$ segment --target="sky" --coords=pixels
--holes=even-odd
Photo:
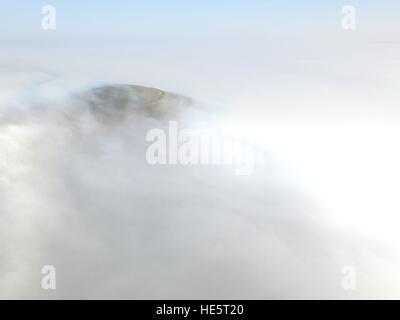
[[[0,200],[0,298],[359,298],[391,298],[400,296],[400,253],[398,189],[400,153],[397,147],[399,138],[400,60],[399,1],[197,1],[0,1]],[[202,123],[206,126],[222,128],[256,144],[264,159],[252,176],[238,177],[220,168],[177,167],[173,168],[149,167],[144,158],[145,132],[155,126],[166,127],[162,119],[152,119],[136,109],[126,115],[132,121],[102,122],[90,113],[93,103],[89,94],[93,88],[117,83],[149,86],[189,98],[194,103],[181,120],[189,127]],[[45,264],[57,265],[59,288],[54,292],[43,291],[40,286],[40,268]],[[341,286],[342,267],[350,264],[358,270],[360,290],[346,291]],[[53,4],[57,11],[57,28],[53,31],[41,30],[41,6]],[[342,7],[347,4],[356,7],[357,30],[348,31],[341,29]],[[118,108],[111,98],[110,108]]]
[[[334,32],[339,28],[338,18],[341,14],[341,7],[347,4],[359,6],[360,23],[369,29],[382,29],[398,23],[397,14],[400,8],[398,1],[385,0],[381,1],[352,1],[348,3],[336,0],[323,3],[319,1],[293,1],[289,0],[279,1],[203,1],[199,2],[177,1],[125,1],[121,0],[113,1],[54,1],[50,3],[35,0],[27,2],[1,0],[1,18],[2,22],[0,32],[1,38],[15,38],[38,37],[37,42],[42,34],[39,21],[40,16],[40,8],[46,4],[53,4],[58,11],[58,37],[65,37],[123,37],[151,35],[155,36],[236,35],[272,35],[278,33],[289,33],[325,31]]]

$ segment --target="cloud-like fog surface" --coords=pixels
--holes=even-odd
[[[254,175],[236,176],[230,168],[220,166],[151,166],[146,161],[146,132],[152,128],[167,128],[168,120],[176,120],[188,127],[198,122],[208,123],[210,118],[207,110],[190,99],[158,90],[120,85],[112,86],[60,78],[46,73],[10,72],[1,77],[0,128],[0,298],[305,298],[398,297],[399,287],[397,244],[332,222],[327,210],[300,181],[278,155],[295,156],[291,153],[277,152],[273,145],[262,145],[263,162],[258,164]],[[355,265],[358,273],[358,291],[344,291],[341,286],[341,271],[344,265]],[[40,287],[42,265],[57,266],[57,291],[45,291]],[[300,155],[311,150],[293,150],[284,133],[277,130],[276,145],[287,146],[306,163],[311,159]],[[223,125],[218,119],[213,125]]]

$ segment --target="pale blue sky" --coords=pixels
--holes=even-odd
[[[53,4],[57,10],[57,36],[80,37],[126,36],[201,35],[212,35],[241,34],[248,35],[290,33],[300,32],[304,30],[311,30],[332,31],[340,27],[340,9],[344,4],[353,4],[358,10],[359,23],[367,26],[371,29],[396,25],[400,15],[400,2],[396,0],[362,0],[344,1],[332,0],[328,1],[306,0],[301,1],[297,0],[221,0],[215,1],[209,0],[197,1],[171,0],[148,0],[144,1],[120,0],[109,1],[91,0],[80,1],[76,0],[31,1],[13,0],[0,0],[0,39],[14,39],[39,38],[44,35],[40,25],[41,16],[40,11],[41,7],[46,4]]]

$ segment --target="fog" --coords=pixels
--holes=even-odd
[[[398,109],[400,60],[398,44],[349,39],[303,43],[298,40],[233,41],[193,40],[147,41],[125,45],[117,43],[113,49],[97,44],[30,47],[10,46],[0,52],[0,298],[154,298],[158,299],[337,298],[400,298],[398,216],[399,153],[397,143],[400,136]],[[153,128],[166,128],[171,120],[177,120],[182,127],[194,128],[199,126],[222,129],[233,135],[253,141],[257,148],[257,162],[253,175],[237,176],[232,166],[150,166],[146,160],[146,133]],[[155,88],[167,92],[167,98],[153,105],[143,100],[143,93],[114,84],[129,84]],[[44,291],[41,287],[41,267],[53,264],[57,270],[57,290]],[[357,290],[343,290],[343,267],[351,265],[357,270]]]

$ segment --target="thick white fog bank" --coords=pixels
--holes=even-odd
[[[313,49],[308,45],[277,45],[251,43],[251,49],[230,43],[218,46],[194,45],[170,46],[164,43],[129,46],[117,53],[109,48],[76,47],[8,48],[0,53],[0,252],[0,298],[367,298],[400,298],[398,215],[400,207],[397,198],[400,153],[396,144],[400,136],[397,103],[400,99],[398,45],[348,43],[330,43]],[[228,166],[150,166],[146,160],[146,133],[153,128],[167,128],[169,120],[176,120],[185,127],[193,127],[199,123],[220,128],[255,142],[260,158],[252,175],[239,176]],[[193,98],[171,99],[155,111],[140,107],[122,108],[118,95],[101,101],[91,90],[112,83],[128,83],[155,87]],[[57,290],[45,291],[40,287],[42,265],[55,265],[57,270]],[[343,290],[343,269],[346,265],[355,267],[357,283],[355,290]]]

